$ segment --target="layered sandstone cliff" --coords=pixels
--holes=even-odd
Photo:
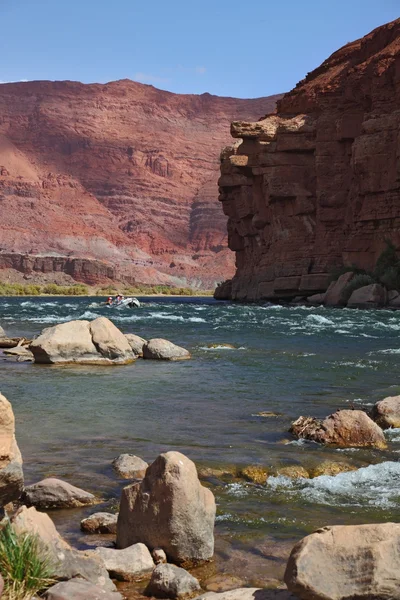
[[[209,287],[233,273],[233,258],[227,247],[226,220],[219,209],[217,185],[220,147],[230,141],[229,124],[233,119],[254,119],[264,112],[274,109],[276,97],[247,100],[217,97],[206,94],[200,96],[178,95],[158,90],[152,87],[126,80],[102,85],[86,85],[74,82],[31,82],[0,85],[0,279],[14,278],[16,273],[34,279],[80,280],[90,283],[112,280],[120,280]]]
[[[233,137],[243,141],[222,155],[220,194],[224,212],[228,217],[229,248],[236,252],[236,274],[231,282],[227,282],[217,290],[217,296],[243,300],[274,299],[314,294],[326,289],[331,272],[344,264],[372,269],[388,238],[400,248],[400,18],[341,48],[278,102],[276,114],[269,115],[257,122],[234,122],[231,129]]]

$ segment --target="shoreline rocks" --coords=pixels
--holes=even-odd
[[[178,361],[179,360],[187,360],[191,358],[190,352],[181,347],[176,345],[169,341],[161,338],[154,338],[147,342],[143,347],[143,358],[145,359]]]
[[[400,396],[393,396],[391,397],[387,397],[375,404],[372,409],[371,414],[372,419],[383,429],[396,428],[400,428]]]
[[[338,410],[321,421],[312,417],[300,417],[292,423],[290,431],[297,439],[307,439],[321,444],[334,446],[342,448],[351,447],[373,447],[379,449],[387,449],[387,444],[382,429],[364,412],[360,410]]]
[[[198,562],[210,559],[214,551],[214,525],[216,508],[214,496],[210,490],[202,486],[198,478],[195,464],[181,453],[171,451],[159,456],[149,467],[143,480],[125,487],[122,492],[117,529],[117,548],[125,548],[139,542],[144,543],[151,550],[159,548],[164,550],[169,560],[179,563]]]
[[[143,479],[145,475],[146,471],[148,467],[148,463],[143,460],[139,457],[129,454],[122,454],[113,460],[112,465],[117,474],[123,479]]]
[[[33,506],[43,509],[66,508],[75,508],[94,504],[98,501],[94,495],[57,478],[47,478],[25,488],[22,495],[22,501],[28,506]]]
[[[164,599],[166,598],[175,599],[190,595],[201,588],[198,580],[185,570],[172,564],[159,564],[154,570],[152,574],[151,579],[145,591],[145,595]]]
[[[111,577],[120,581],[133,581],[141,579],[152,572],[155,567],[152,557],[147,547],[143,543],[138,543],[124,549],[118,549],[98,547],[95,551],[100,557]]]
[[[23,490],[24,483],[23,468],[22,469],[23,461],[15,436],[15,419],[11,403],[0,392],[0,508],[12,501],[18,500]]]
[[[117,528],[117,523],[118,515],[110,513],[102,512],[97,512],[82,520],[80,524],[80,527],[83,532],[91,534],[116,534]]]

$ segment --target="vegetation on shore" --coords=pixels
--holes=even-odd
[[[213,296],[213,290],[201,291],[186,287],[173,287],[165,285],[152,285],[140,284],[133,286],[108,286],[97,289],[90,288],[84,284],[76,284],[68,286],[63,286],[52,283],[44,285],[12,283],[0,282],[0,296],[40,296],[44,295],[75,296],[88,296],[92,295],[103,296],[114,295],[121,293],[127,296],[154,295],[165,295],[188,296],[202,295]]]
[[[51,560],[41,549],[37,536],[29,534],[18,535],[8,522],[0,533],[0,572],[4,581],[4,591],[2,597],[8,600],[27,600],[31,598],[38,592],[43,591],[55,583],[54,576],[54,569]]]

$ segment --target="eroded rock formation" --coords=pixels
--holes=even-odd
[[[218,158],[220,147],[229,142],[229,122],[236,118],[254,119],[274,107],[278,96],[252,100],[173,94],[127,80],[100,85],[86,85],[75,82],[31,82],[0,85],[0,275],[2,279],[27,276],[34,281],[43,282],[56,279],[60,283],[74,280],[94,283],[112,281],[210,285],[233,272],[233,258],[227,247],[226,221],[217,201]]]
[[[388,237],[400,248],[400,166],[398,154],[400,115],[400,19],[375,30],[365,37],[347,45],[336,52],[279,101],[276,114],[271,114],[256,123],[232,122],[232,136],[243,141],[222,154],[221,178],[219,182],[224,213],[228,216],[229,247],[236,252],[236,276],[217,291],[217,296],[243,300],[272,299],[314,294],[326,290],[330,273],[336,267],[353,264],[366,269],[372,269]]]

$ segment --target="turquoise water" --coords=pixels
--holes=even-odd
[[[400,493],[400,430],[390,432],[388,451],[334,450],[293,441],[287,432],[291,421],[303,413],[323,417],[338,408],[367,407],[389,395],[400,395],[400,313],[388,311],[360,311],[219,303],[209,299],[146,298],[138,311],[116,311],[90,305],[99,299],[76,298],[52,299],[1,298],[0,323],[10,335],[36,336],[45,326],[76,318],[91,319],[105,314],[121,329],[147,338],[164,337],[189,349],[194,357],[190,362],[164,363],[140,360],[127,367],[55,367],[0,361],[0,389],[12,403],[16,414],[18,442],[24,457],[26,480],[32,482],[53,474],[104,497],[106,507],[116,503],[123,482],[117,480],[110,465],[113,458],[123,452],[134,453],[151,462],[160,452],[175,449],[185,453],[200,466],[223,466],[259,464],[274,468],[291,464],[313,465],[327,458],[365,468],[358,472],[295,482],[281,477],[269,479],[263,487],[209,476],[207,482],[218,499],[217,536],[217,558],[225,570],[239,572],[249,582],[262,576],[281,576],[284,560],[294,541],[316,528],[327,524],[398,520]],[[65,534],[83,546],[88,541],[78,533],[80,518],[93,510],[53,512],[52,516]],[[237,349],[207,348],[211,343],[231,343]],[[271,418],[256,416],[262,410],[279,414]]]

